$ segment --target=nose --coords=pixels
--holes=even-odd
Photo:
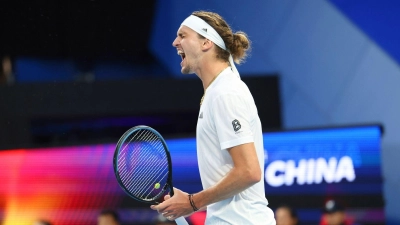
[[[176,38],[175,39],[172,44],[174,46],[172,47],[177,47],[179,44],[178,37]]]

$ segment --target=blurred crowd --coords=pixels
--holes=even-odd
[[[12,60],[10,56],[8,55],[4,55],[6,56],[1,56],[0,78],[0,84],[3,84],[10,85],[14,83],[14,77],[12,64]]]
[[[357,225],[353,221],[353,219],[347,215],[344,206],[340,202],[333,200],[328,200],[325,204],[322,210],[322,214],[319,225]],[[276,225],[300,225],[302,224],[297,214],[296,210],[292,207],[288,205],[282,205],[277,207],[275,211]]]
[[[100,212],[97,217],[97,225],[122,225],[120,217],[117,211],[115,210],[109,209],[105,209]],[[173,221],[168,221],[165,217],[161,215],[157,215],[154,219],[152,225],[172,225],[177,224]],[[32,224],[35,225],[56,225],[56,223],[53,223],[48,220],[42,219],[38,219]]]
[[[121,221],[117,211],[108,209],[107,210],[103,210],[99,215],[97,219],[97,225],[121,225]],[[168,225],[175,224],[177,223],[167,220],[166,218],[161,215],[157,215],[154,219],[153,224],[156,225]]]
[[[328,200],[324,205],[321,210],[321,216],[320,220],[319,225],[360,225],[353,222],[353,218],[347,215],[345,207],[339,201],[333,200]],[[295,208],[287,204],[283,204],[275,209],[275,213],[276,225],[297,225],[306,224],[301,221]],[[117,211],[115,210],[107,209],[100,212],[97,217],[97,225],[121,225],[123,224]],[[159,214],[154,217],[152,224],[155,225],[170,225],[177,224],[173,221],[170,221],[161,215]],[[49,221],[41,219],[36,221],[33,225],[56,225]]]

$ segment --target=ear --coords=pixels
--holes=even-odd
[[[202,46],[201,46],[203,51],[206,51],[212,48],[214,44],[213,42],[206,38],[202,40]]]

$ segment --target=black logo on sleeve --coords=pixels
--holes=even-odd
[[[241,125],[239,121],[236,119],[232,121],[233,128],[235,132],[236,132],[241,129]]]

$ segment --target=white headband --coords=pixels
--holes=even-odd
[[[210,40],[218,46],[223,49],[229,52],[226,48],[224,41],[214,28],[209,25],[209,24],[197,16],[191,15],[183,21],[181,25],[184,25],[190,28],[202,36]],[[229,62],[231,66],[234,73],[239,77],[240,77],[239,72],[238,72],[234,63],[232,55],[230,54],[229,58]]]

